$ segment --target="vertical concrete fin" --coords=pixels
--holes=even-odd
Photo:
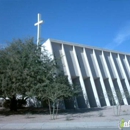
[[[68,63],[66,57],[65,50],[64,49],[64,45],[62,43],[62,51],[63,57],[62,57],[64,61],[67,73],[69,82],[72,84],[72,80],[69,69]],[[78,106],[77,99],[75,97],[74,104],[75,106],[73,107],[78,108]]]
[[[118,53],[118,57],[120,68],[125,79],[126,86],[129,93],[130,95],[130,86],[126,75],[125,71],[123,67],[123,64],[122,64],[120,55]]]
[[[108,75],[109,79],[108,79],[112,93],[114,99],[116,104],[120,103],[118,101],[118,99],[117,94],[116,94],[113,82],[112,83],[112,78],[110,74],[109,69],[107,65],[107,63],[105,59],[104,52],[102,50],[102,55],[103,61],[105,66],[106,72]]]
[[[130,79],[130,67],[126,54],[125,56],[125,61],[126,65],[125,63],[128,73],[129,71],[129,81]]]
[[[84,49],[83,47],[83,52],[86,64],[86,66],[88,69],[90,76],[90,80],[92,87],[94,95],[95,100],[97,105],[97,107],[101,107],[100,101],[97,93],[96,87],[94,83],[94,81],[91,70],[88,60],[86,53],[85,47]]]
[[[90,106],[87,93],[86,90],[84,82],[80,68],[77,57],[76,51],[74,45],[73,47],[73,52],[75,60],[76,66],[77,66],[77,70],[79,75],[79,79],[82,90],[85,102],[88,108],[90,108]]]
[[[101,78],[99,78],[101,85],[103,93],[104,98],[107,106],[110,106],[110,104],[106,90],[105,86],[101,72],[99,66],[95,52],[95,50],[93,50],[93,54],[95,62],[96,67],[97,65],[97,70],[99,74],[99,77]]]
[[[123,98],[124,104],[127,105],[128,105],[128,103],[126,99],[122,85],[117,71],[116,66],[114,62],[114,60],[111,52],[110,55],[111,62],[113,66],[113,68],[117,78],[117,82],[119,87],[119,89]]]

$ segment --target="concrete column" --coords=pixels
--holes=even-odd
[[[90,66],[88,60],[86,53],[85,47],[84,49],[83,47],[83,52],[84,56],[85,60],[84,58],[86,65],[86,66],[88,69],[90,77],[90,81],[92,86],[93,91],[95,98],[94,96],[97,106],[97,107],[101,107],[100,101],[98,96],[96,88],[92,74]]]
[[[130,86],[125,72],[120,58],[120,55],[118,53],[118,59],[121,71],[124,77],[127,89],[129,94],[130,94]]]
[[[117,78],[117,82],[119,87],[119,89],[123,98],[123,101],[125,105],[128,105],[127,99],[126,99],[122,85],[117,71],[114,61],[112,54],[111,52],[110,55],[111,62],[113,66],[114,71]]]
[[[93,54],[95,62],[95,66],[97,67],[97,71],[99,75],[100,78],[99,78],[101,85],[103,93],[103,95],[105,99],[106,105],[109,106],[110,106],[110,104],[106,90],[105,86],[101,72],[99,66],[95,52],[95,50],[93,50]]]
[[[62,51],[63,57],[62,57],[66,68],[66,72],[68,77],[68,79],[71,85],[72,84],[73,84],[70,72],[67,60],[64,48],[64,45],[62,43]],[[74,107],[78,109],[78,105],[77,100],[75,97],[74,104],[75,106]]]
[[[118,99],[114,86],[114,85],[112,81],[112,80],[109,70],[107,63],[105,59],[104,52],[102,50],[102,57],[106,71],[107,74],[109,78],[108,80],[109,82],[112,93],[113,97],[117,106],[118,102],[119,104]]]
[[[127,70],[129,73],[129,77],[128,77],[130,80],[130,67],[126,54],[125,57],[125,63]]]
[[[83,78],[80,67],[78,61],[75,48],[73,45],[73,52],[75,60],[75,61],[77,68],[77,72],[78,70],[80,84],[82,89],[83,95],[85,102],[86,105],[89,109],[90,107],[90,106],[87,93],[86,90]]]

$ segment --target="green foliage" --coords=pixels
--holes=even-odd
[[[32,89],[32,93],[34,93],[34,95],[38,95],[36,96],[42,100],[47,100],[48,102],[50,112],[50,116],[52,113],[51,119],[55,119],[56,116],[57,118],[59,103],[59,101],[61,101],[65,98],[69,98],[73,97],[79,93],[81,91],[75,87],[75,89],[73,89],[73,87],[68,81],[67,77],[61,72],[59,72],[58,68],[55,67],[57,66],[51,66],[54,67],[52,71],[51,71],[49,75],[47,75],[46,79],[45,77],[46,81],[43,85],[42,87],[41,85],[36,87],[36,86]],[[53,110],[50,109],[53,108]],[[56,72],[58,73],[53,73]]]
[[[5,100],[3,104],[4,109],[5,108],[9,108],[10,106],[10,100]]]
[[[37,47],[35,43],[34,44],[33,39],[21,40],[18,39],[9,44],[9,46],[4,49],[1,49],[0,52],[0,96],[5,97],[12,97],[10,96],[19,94],[25,96],[29,96],[27,95],[31,88],[38,84],[36,83],[42,82],[41,79],[43,77],[40,77],[41,75],[42,67],[43,63],[41,59],[41,53],[40,49],[37,49]]]
[[[9,46],[4,49],[0,49],[0,97],[6,98],[7,97],[11,99],[13,98],[11,97],[18,95],[23,95],[22,99],[24,99],[24,97],[29,97],[34,96],[39,99],[43,100],[47,100],[50,107],[50,109],[52,104],[53,106],[53,112],[54,114],[55,106],[57,106],[57,114],[58,112],[58,107],[59,101],[64,99],[65,98],[69,98],[74,96],[79,93],[79,90],[75,87],[69,83],[67,78],[61,71],[57,64],[60,59],[56,60],[52,59],[51,57],[45,49],[41,46],[37,47],[33,40],[34,39],[29,39],[23,40],[17,39],[19,40],[15,40],[9,44]],[[41,53],[41,49],[42,47],[42,51]]]

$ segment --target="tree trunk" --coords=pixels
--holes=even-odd
[[[52,119],[51,112],[51,104],[49,98],[48,100],[49,110],[51,119]]]
[[[59,104],[59,100],[58,99],[56,106],[57,106],[56,111],[56,118],[57,120],[58,112]]]
[[[16,96],[13,95],[11,99],[10,100],[10,111],[17,111],[17,103]]]
[[[52,118],[54,121],[55,117],[55,103],[53,101],[53,113]]]

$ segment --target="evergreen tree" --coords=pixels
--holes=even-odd
[[[56,59],[52,59],[51,57],[45,49],[41,46],[37,47],[38,46],[34,43],[33,39],[22,40],[18,39],[19,40],[15,40],[11,43],[4,49],[0,49],[0,97],[2,97],[6,99],[8,97],[10,100],[10,110],[12,110],[16,111],[17,109],[17,98],[16,100],[17,95],[22,95],[23,99],[26,97],[34,96],[42,100],[48,100],[49,105],[49,107],[51,103],[53,106],[53,116],[54,114],[56,105],[58,106],[59,100],[63,100],[64,98],[68,98],[73,96],[79,92],[77,89],[73,89],[73,86],[69,83],[67,78],[62,72],[58,66],[57,63],[58,63]],[[41,49],[42,47],[42,51],[41,53]]]
[[[36,86],[44,82],[43,76],[45,71],[44,64],[44,63],[41,58],[41,50],[38,48],[37,47],[33,40],[33,39],[22,40],[18,39],[19,40],[14,40],[13,42],[9,44],[9,46],[4,49],[0,49],[0,96],[5,98],[7,97],[9,98],[11,102],[10,107],[11,110],[17,110],[17,108],[13,108],[14,105],[15,107],[18,106],[14,104],[18,103],[16,101],[16,96],[18,95],[22,95],[23,97],[23,98],[28,96],[28,94],[34,86]],[[48,56],[43,56],[46,57]]]

